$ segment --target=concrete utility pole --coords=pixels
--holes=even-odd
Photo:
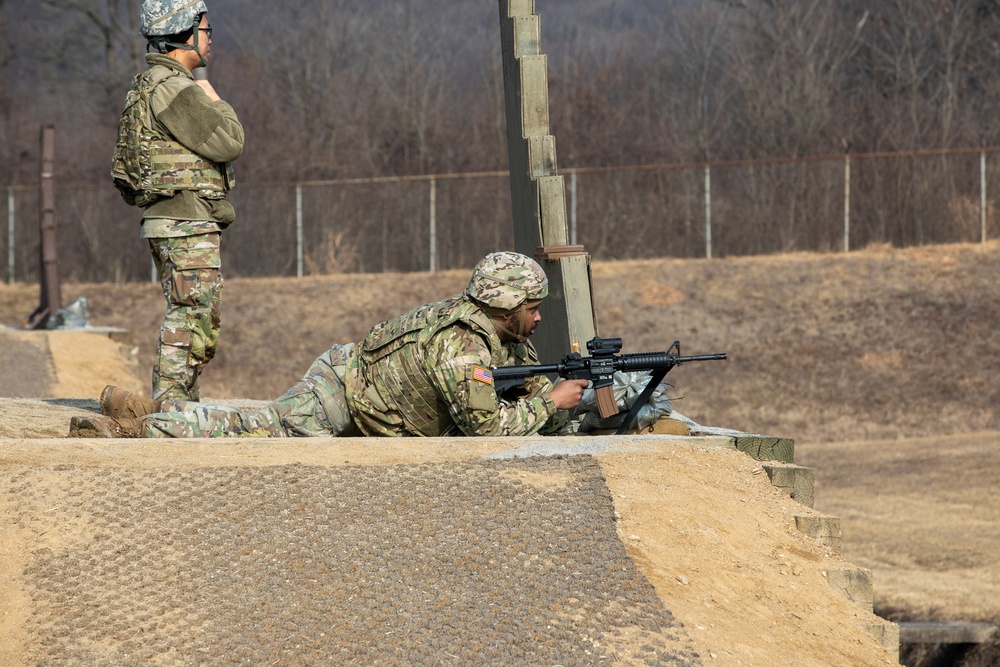
[[[500,22],[515,250],[538,260],[545,270],[550,282],[550,293],[543,307],[543,323],[532,339],[543,363],[553,363],[573,349],[586,354],[586,344],[597,332],[591,285],[589,258],[582,245],[568,245],[568,234],[564,179],[556,173],[555,139],[549,132],[546,56],[540,53],[540,21],[534,10],[534,0],[499,0]]]

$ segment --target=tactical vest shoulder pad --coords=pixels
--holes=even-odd
[[[361,344],[361,352],[366,362],[371,363],[388,355],[409,343],[427,340],[439,331],[450,326],[458,321],[463,321],[473,328],[489,335],[492,330],[492,326],[486,314],[462,294],[445,300],[423,305],[401,316],[375,326]]]

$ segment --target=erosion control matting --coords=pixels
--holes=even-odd
[[[375,465],[218,465],[209,467],[94,465],[8,465],[0,469],[0,498],[10,519],[1,545],[7,550],[24,545],[14,591],[24,613],[20,628],[24,665],[63,665],[482,665],[701,664],[685,633],[628,556],[616,532],[613,501],[595,458],[584,455]]]

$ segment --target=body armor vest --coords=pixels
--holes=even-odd
[[[439,397],[424,368],[424,345],[436,334],[460,321],[482,334],[489,343],[492,358],[498,360],[504,357],[503,345],[495,334],[489,317],[469,299],[460,296],[422,306],[399,317],[376,326],[362,342],[358,351],[358,378],[363,386],[355,388],[353,399],[362,407],[361,413],[377,414],[386,420],[386,424],[375,424],[365,415],[359,415],[369,429],[378,430],[391,428],[390,423],[403,424],[408,431],[425,436],[454,435],[455,426],[446,405]],[[389,405],[383,397],[392,397]]]
[[[156,86],[172,76],[182,76],[181,73],[162,66],[155,66],[137,75],[127,96],[119,125],[111,172],[114,183],[128,204],[144,207],[163,197],[169,197],[179,190],[190,190],[207,199],[222,199],[235,184],[234,173],[230,164],[221,165],[203,158],[154,129],[149,108],[150,98]]]

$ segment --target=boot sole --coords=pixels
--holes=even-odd
[[[115,437],[111,434],[101,429],[88,417],[72,417],[71,419],[68,437],[77,438],[110,438]]]

